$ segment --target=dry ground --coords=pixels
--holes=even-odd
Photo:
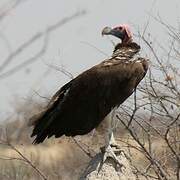
[[[69,138],[63,137],[63,138],[56,140],[53,139],[43,144],[39,145],[32,145],[28,142],[19,144],[21,143],[13,142],[12,144],[40,170],[49,180],[53,179],[54,180],[76,180],[90,161],[90,157],[78,146],[76,142]],[[0,179],[3,180],[13,179],[14,180],[41,179],[37,172],[27,163],[23,160],[19,160],[20,156],[11,147],[4,145],[0,145],[0,163]],[[138,145],[130,139],[128,134],[124,134],[118,137],[119,143],[122,147],[127,153],[130,158],[133,159],[133,163],[137,168],[143,169],[148,166],[148,162],[146,161],[144,157],[138,150],[127,147],[127,143],[127,142],[133,146],[135,147]],[[92,133],[88,135],[83,137],[78,137],[76,138],[80,145],[88,152],[93,156],[103,144],[103,138],[101,134],[95,133],[92,137]],[[154,152],[155,154],[164,159],[165,165],[173,167],[173,163],[172,159],[168,155],[167,149],[164,143],[158,139],[153,142]],[[125,144],[122,141],[126,142]]]

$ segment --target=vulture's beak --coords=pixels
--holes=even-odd
[[[106,35],[110,35],[111,33],[112,28],[110,27],[105,27],[102,31],[102,36]]]
[[[102,36],[105,35],[112,35],[116,37],[122,39],[120,40],[124,39],[125,33],[125,32],[126,31],[122,30],[116,28],[106,27],[102,30]]]

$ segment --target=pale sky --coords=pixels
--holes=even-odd
[[[37,91],[42,95],[53,95],[68,79],[65,75],[49,67],[48,64],[52,64],[60,67],[62,65],[75,76],[94,65],[104,60],[106,56],[98,51],[97,48],[110,55],[113,47],[108,38],[102,38],[101,31],[105,26],[114,26],[123,23],[128,23],[131,27],[132,31],[136,34],[138,29],[142,30],[145,26],[148,20],[150,21],[147,32],[151,33],[153,37],[164,43],[168,42],[166,32],[159,23],[154,20],[152,16],[160,16],[165,22],[177,27],[180,22],[180,0],[155,0],[139,0],[135,1],[129,0],[79,0],[27,0],[18,6],[10,11],[6,17],[0,21],[0,52],[1,56],[0,65],[5,60],[10,52],[12,52],[31,37],[38,32],[43,32],[49,26],[66,17],[70,16],[76,12],[85,10],[86,14],[69,22],[50,34],[47,52],[34,63],[28,66],[11,76],[0,80],[1,97],[0,106],[0,116],[2,120],[13,112],[13,107],[17,98],[22,102],[30,94],[36,96],[33,91]],[[19,56],[15,58],[0,75],[20,63],[31,57],[42,48],[43,38],[33,44]],[[7,8],[4,4],[7,0],[1,1],[0,6]],[[94,45],[96,48],[89,46]],[[0,7],[0,12],[3,10]]]

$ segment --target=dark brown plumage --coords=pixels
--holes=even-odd
[[[116,46],[112,56],[108,59],[86,71],[81,74],[63,86],[52,98],[49,104],[45,110],[31,120],[31,124],[35,126],[31,136],[36,136],[34,142],[35,143],[39,143],[43,142],[45,138],[55,135],[55,137],[59,137],[63,135],[70,136],[81,135],[86,134],[99,125],[102,120],[110,113],[113,108],[121,104],[132,94],[136,87],[146,74],[148,67],[148,63],[146,59],[136,56],[140,49],[140,46],[133,42],[125,44],[121,43]]]

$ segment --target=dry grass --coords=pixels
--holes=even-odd
[[[28,143],[19,145],[17,144],[15,145],[17,149],[21,152],[37,167],[41,170],[49,180],[53,179],[54,180],[76,180],[82,172],[87,165],[90,159],[77,145],[73,140],[65,137],[58,140],[54,140],[54,139],[46,141],[46,143],[39,145],[32,145]],[[0,175],[0,179],[4,180],[11,179],[15,180],[40,179],[40,177],[33,168],[23,161],[17,158],[21,158],[13,149],[6,146],[0,145],[0,157],[4,159],[0,159],[0,168],[1,170]],[[132,140],[127,138],[129,134],[123,134],[119,139],[119,143],[128,155],[133,160],[133,164],[140,169],[143,169],[148,166],[148,161],[144,157],[141,152],[136,149],[129,147],[132,146],[137,147],[137,144]],[[93,150],[98,150],[99,146],[101,146],[103,141],[102,136],[97,134],[93,136],[93,138],[91,134],[83,137],[77,137],[78,140],[84,149],[88,150],[84,144],[87,144],[93,149],[89,150],[93,155]],[[157,140],[153,142],[154,151],[153,153],[162,158],[164,158],[165,165],[173,167],[173,161],[171,156],[167,156],[168,152],[167,148],[164,142]],[[10,158],[10,160],[3,160],[7,158]],[[130,146],[127,146],[127,142],[128,142]],[[125,143],[121,142],[124,141]]]
[[[62,140],[64,141],[53,143],[48,143],[45,145],[39,145],[35,146],[31,145],[16,145],[16,148],[25,156],[37,167],[43,172],[48,179],[73,179],[77,179],[80,172],[86,165],[89,159],[73,142],[66,139]],[[35,172],[33,168],[24,161],[23,160],[19,160],[20,156],[13,150],[6,146],[5,147],[1,147],[0,152],[0,157],[4,159],[0,159],[0,168],[1,170],[0,175],[1,179],[19,179],[17,180],[24,179],[22,180],[29,179],[40,179],[39,175]],[[7,158],[9,160],[3,160]]]

